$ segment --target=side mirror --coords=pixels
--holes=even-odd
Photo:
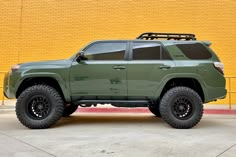
[[[81,51],[77,56],[76,60],[77,62],[81,62],[83,60],[87,60],[87,58],[85,56],[83,51]]]

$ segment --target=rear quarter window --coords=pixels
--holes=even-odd
[[[203,44],[199,43],[186,43],[182,44],[182,43],[180,44],[176,44],[177,47],[181,50],[184,55],[190,59],[208,59],[212,57],[211,51],[210,53],[209,51]]]

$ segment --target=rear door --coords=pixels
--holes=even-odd
[[[73,61],[70,74],[70,79],[72,95],[73,99],[124,99],[124,97],[127,97],[127,62],[125,59],[125,54],[127,53],[128,41],[100,41],[93,43],[86,47],[83,51],[85,55],[88,59],[81,62]]]
[[[143,99],[152,98],[159,87],[161,82],[165,77],[167,75],[172,72],[175,65],[168,55],[165,50],[162,46],[162,44],[156,41],[133,41],[131,44],[130,49],[128,65],[127,82],[128,80],[128,97],[131,99]]]

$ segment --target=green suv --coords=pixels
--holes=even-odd
[[[16,109],[16,114],[20,122],[27,127],[34,129],[39,128],[47,128],[53,125],[63,116],[68,116],[77,110],[77,106],[86,107],[96,106],[98,104],[110,104],[117,107],[148,107],[153,114],[161,118],[174,128],[191,128],[199,122],[203,113],[203,104],[212,101],[226,97],[225,80],[223,72],[224,68],[218,57],[210,48],[211,42],[197,41],[194,34],[158,33],[148,33],[141,34],[136,40],[108,40],[94,41],[83,48],[69,59],[63,60],[36,62],[20,64],[14,65],[4,78],[4,93],[7,98],[17,98]]]

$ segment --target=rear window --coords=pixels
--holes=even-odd
[[[184,55],[190,59],[208,59],[212,57],[212,55],[207,48],[203,45],[199,43],[186,43],[182,44],[176,44],[177,47],[182,51]]]

